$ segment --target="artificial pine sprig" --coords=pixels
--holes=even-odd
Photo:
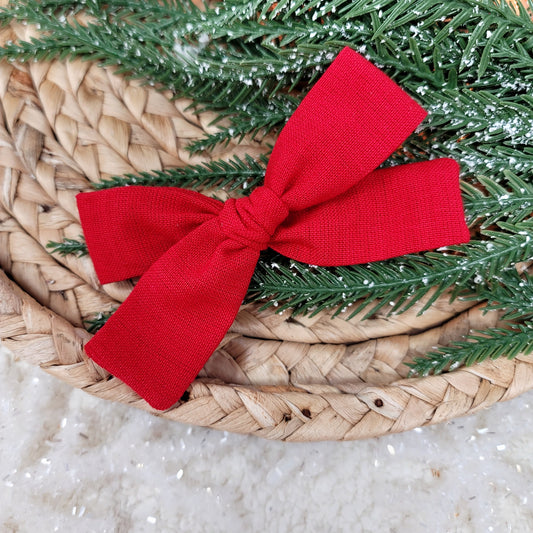
[[[498,182],[482,175],[477,175],[477,182],[483,188],[464,181],[460,183],[463,193],[465,211],[468,222],[472,225],[479,222],[482,228],[486,228],[503,219],[509,223],[514,224],[530,217],[533,212],[533,184],[522,179],[508,169],[503,172],[505,180]]]
[[[88,253],[87,247],[83,236],[79,235],[79,240],[70,238],[66,238],[61,242],[49,241],[46,245],[47,248],[51,250],[51,253],[57,253],[62,256],[73,255],[80,257],[87,255]]]
[[[442,347],[423,356],[415,358],[412,363],[408,363],[412,375],[421,375],[438,374],[444,371],[449,371],[464,365],[468,366],[489,358],[494,359],[501,356],[512,358],[521,353],[525,355],[533,352],[533,278],[527,272],[520,274],[514,269],[509,269],[480,287],[475,299],[486,299],[487,303],[483,308],[484,312],[499,310],[505,311],[501,318],[503,323],[500,327],[488,328],[467,336],[463,341],[455,342],[448,346]]]
[[[251,192],[254,188],[262,183],[267,162],[266,156],[261,156],[256,160],[246,154],[243,159],[235,156],[227,161],[217,160],[197,165],[180,168],[173,168],[120,176],[114,176],[93,185],[95,189],[104,189],[130,185],[163,186],[185,187],[200,190],[212,188],[225,189],[230,191],[239,189],[243,195]]]
[[[454,342],[451,346],[441,347],[436,351],[428,353],[423,357],[415,358],[412,363],[406,363],[411,369],[411,375],[426,376],[430,374],[438,374],[444,371],[451,371],[463,365],[469,366],[487,359],[495,359],[502,356],[513,358],[520,354],[527,355],[533,353],[533,322],[528,320],[520,324],[509,323],[506,327],[489,328],[467,336],[464,341]]]
[[[273,100],[266,109],[259,105],[253,103],[246,104],[246,114],[233,115],[227,111],[221,111],[219,117],[221,119],[226,117],[231,119],[231,126],[220,127],[218,132],[210,134],[206,137],[192,142],[186,147],[190,152],[195,153],[213,149],[217,145],[226,145],[231,141],[242,141],[247,134],[252,141],[258,135],[263,135],[275,129],[279,124],[284,123],[297,107],[299,102],[296,98],[288,97],[282,100]]]
[[[515,270],[509,270],[496,279],[491,280],[489,284],[481,288],[479,292],[480,296],[489,301],[484,307],[485,312],[493,310],[505,310],[504,318],[508,320],[533,319],[533,278],[527,271],[522,274],[518,274]]]
[[[473,172],[501,171],[509,166],[524,177],[533,169],[530,149],[533,112],[531,101],[533,68],[530,12],[521,6],[518,13],[502,0],[434,0],[360,1],[334,0],[323,4],[300,0],[288,2],[228,0],[202,12],[189,2],[128,1],[46,2],[27,0],[15,2],[0,12],[0,20],[8,22],[14,19],[41,25],[41,35],[29,43],[10,44],[0,51],[0,57],[29,60],[69,56],[97,60],[187,96],[191,96],[199,106],[218,110],[233,121],[230,127],[192,148],[208,148],[229,138],[233,132],[236,136],[282,126],[294,110],[289,92],[297,88],[299,99],[342,47],[348,45],[366,54],[420,101],[430,111],[424,143],[415,136],[407,145],[408,152],[420,159],[444,155],[454,156]],[[87,16],[82,25],[75,22],[81,4]]]
[[[367,308],[365,319],[389,304],[391,312],[403,312],[428,293],[434,291],[419,313],[425,311],[442,293],[454,286],[452,297],[464,291],[470,294],[476,293],[476,285],[480,285],[521,261],[533,256],[533,218],[515,225],[499,222],[502,231],[483,231],[488,240],[475,240],[465,245],[448,247],[448,252],[428,252],[422,255],[409,255],[385,261],[347,267],[323,268],[314,268],[292,261],[288,262],[280,256],[276,264],[260,262],[253,276],[249,291],[254,299],[266,302],[265,307],[276,305],[280,311],[289,308],[294,309],[294,313],[308,313],[315,314],[328,307],[337,307],[336,315],[345,307],[357,303],[350,317]]]

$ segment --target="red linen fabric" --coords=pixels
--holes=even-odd
[[[470,237],[465,223],[458,182],[458,164],[448,158],[375,170],[424,119],[426,112],[379,69],[351,49],[345,48],[307,95],[280,134],[267,167],[264,186],[255,189],[249,197],[223,203],[192,191],[170,188],[133,186],[80,194],[77,200],[88,249],[102,284],[135,276],[141,277],[133,292],[85,347],[88,356],[126,383],[157,409],[167,409],[177,402],[221,341],[241,306],[261,250],[270,247],[296,260],[328,266],[362,263],[468,241]]]

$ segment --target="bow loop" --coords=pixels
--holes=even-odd
[[[259,251],[267,249],[272,236],[278,227],[289,215],[289,210],[282,200],[269,187],[261,186],[254,190],[249,197],[227,200],[219,215],[221,229],[229,238]]]

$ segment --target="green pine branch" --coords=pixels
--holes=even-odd
[[[246,113],[233,116],[230,114],[222,112],[219,117],[221,119],[226,117],[231,119],[231,125],[226,127],[220,127],[218,132],[210,134],[204,138],[191,142],[187,147],[190,152],[195,153],[213,149],[218,145],[226,145],[231,141],[242,141],[247,134],[253,140],[259,135],[263,136],[274,130],[290,116],[295,110],[298,104],[298,100],[289,96],[283,100],[273,100],[266,109],[251,102],[246,105]]]
[[[188,2],[127,1],[47,2],[27,0],[15,2],[0,12],[4,24],[14,19],[41,25],[41,37],[29,43],[11,43],[0,51],[0,56],[20,60],[49,59],[53,57],[80,57],[118,66],[119,70],[171,89],[177,94],[193,97],[201,108],[217,109],[232,121],[231,126],[192,147],[209,149],[228,138],[282,127],[294,109],[291,92],[296,89],[299,100],[343,46],[348,45],[366,54],[431,111],[424,128],[428,135],[412,138],[405,148],[419,159],[446,154],[456,157],[471,173],[501,171],[509,166],[524,177],[533,170],[531,153],[533,56],[532,23],[526,8],[517,13],[504,2],[488,0],[441,0],[357,1],[335,0],[325,3],[292,1],[286,2],[228,0],[202,12]],[[75,23],[73,15],[83,6],[92,23],[85,26]]]
[[[503,219],[508,223],[515,224],[529,218],[533,212],[533,184],[522,179],[516,174],[508,170],[503,171],[504,178],[500,182],[478,174],[475,184],[464,181],[460,182],[463,193],[463,202],[468,223],[472,225],[479,223],[484,229]]]
[[[262,155],[257,161],[247,154],[243,159],[236,156],[227,161],[217,160],[197,165],[180,168],[173,168],[148,172],[142,172],[138,174],[127,174],[123,176],[114,176],[93,185],[97,189],[106,189],[121,186],[131,185],[183,187],[201,190],[212,188],[232,190],[238,189],[244,194],[251,192],[254,188],[262,183],[268,158]]]
[[[254,274],[249,290],[251,300],[266,301],[264,307],[275,306],[281,311],[291,307],[295,313],[309,313],[313,315],[326,308],[336,308],[336,314],[347,307],[355,306],[350,317],[367,308],[365,319],[390,304],[390,312],[403,312],[433,289],[433,293],[420,312],[424,311],[444,292],[453,287],[452,298],[462,292],[475,293],[476,286],[510,268],[516,263],[532,257],[533,218],[515,225],[503,222],[497,223],[503,231],[482,231],[487,240],[472,241],[468,244],[448,247],[448,252],[428,252],[422,255],[409,255],[385,261],[347,267],[325,268],[310,268],[306,265],[292,261],[288,262],[279,256],[279,263],[260,263]]]
[[[411,369],[411,374],[425,376],[431,373],[438,374],[444,371],[449,371],[464,365],[468,366],[489,358],[494,359],[502,355],[512,358],[522,352],[525,356],[533,351],[533,283],[533,278],[527,272],[520,274],[514,269],[510,269],[498,276],[489,280],[487,284],[480,287],[475,298],[487,300],[487,304],[483,307],[484,312],[499,310],[503,310],[502,320],[506,320],[505,327],[494,328],[478,331],[476,335],[468,335],[464,341],[456,342],[448,346],[442,347],[423,356],[415,358],[412,363],[407,364]]]
[[[50,241],[46,244],[46,248],[50,249],[52,253],[57,253],[62,256],[73,255],[79,257],[87,255],[88,253],[87,247],[83,236],[81,234],[78,240],[70,238],[66,238],[61,242]]]
[[[504,310],[503,318],[510,321],[525,320],[533,319],[533,277],[526,271],[520,275],[514,268],[503,273],[499,276],[491,280],[478,291],[478,296],[487,302],[483,309],[486,312],[494,310]]]
[[[426,376],[430,374],[437,374],[447,371],[451,371],[464,365],[470,366],[488,359],[495,359],[502,356],[512,359],[520,354],[527,355],[533,353],[533,321],[526,321],[521,324],[508,323],[505,327],[489,328],[467,336],[464,341],[458,341],[449,346],[440,348],[436,351],[429,353],[423,357],[415,358],[412,363],[407,364],[411,369],[411,375]]]

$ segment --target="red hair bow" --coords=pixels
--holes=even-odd
[[[175,188],[131,186],[80,194],[77,200],[88,249],[102,284],[142,275],[129,297],[85,347],[89,357],[133,388],[156,409],[167,409],[177,402],[221,341],[233,321],[244,298],[261,250],[269,247],[293,259],[317,265],[332,266],[362,263],[469,241],[460,194],[457,162],[447,158],[376,170],[427,115],[424,110],[380,70],[351,49],[345,48],[305,97],[280,134],[267,165],[265,182],[248,197],[222,203],[193,191]]]

